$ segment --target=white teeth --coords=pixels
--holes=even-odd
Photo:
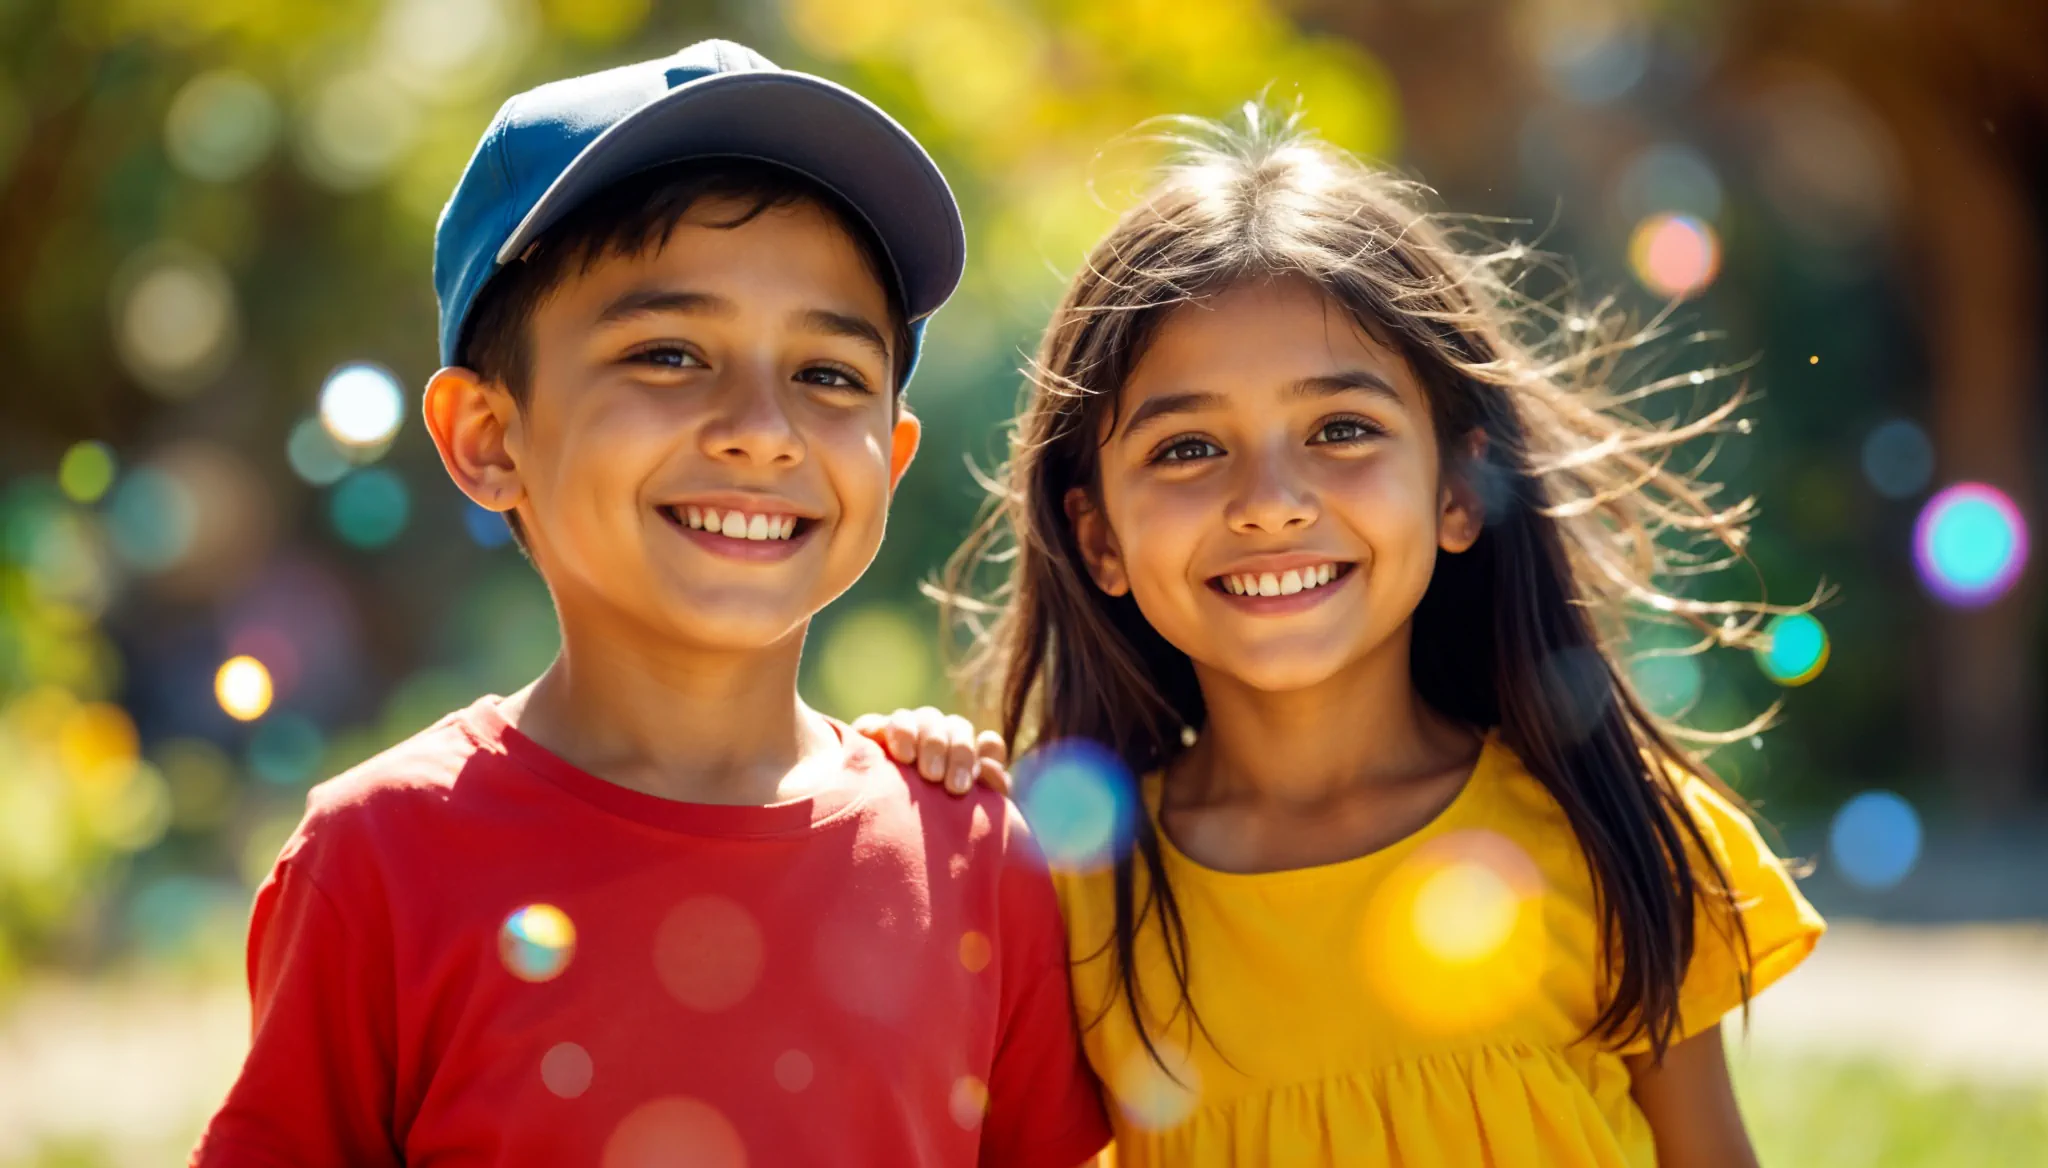
[[[1231,574],[1221,578],[1223,589],[1234,595],[1263,596],[1291,595],[1328,584],[1338,575],[1338,564],[1326,562],[1309,568],[1289,570],[1283,573]]]
[[[793,537],[799,518],[793,515],[748,514],[735,510],[722,512],[717,509],[688,505],[673,510],[689,528],[717,533],[733,539],[760,540],[785,540]]]

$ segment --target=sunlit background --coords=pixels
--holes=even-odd
[[[966,461],[992,462],[1018,387],[1017,367],[1069,270],[1131,195],[1140,122],[1169,112],[1217,116],[1262,93],[1346,147],[1418,174],[1490,229],[1560,256],[1589,298],[1612,291],[1645,317],[1675,302],[1679,334],[1710,332],[1639,375],[1733,365],[1763,395],[1712,471],[1764,503],[1747,572],[1711,585],[1796,602],[1829,585],[1834,601],[1776,624],[1759,652],[1684,656],[1670,629],[1644,631],[1635,680],[1653,706],[1707,728],[1734,727],[1782,697],[1783,727],[1719,752],[1715,763],[1815,869],[1806,888],[1839,927],[1810,967],[1760,1003],[1739,1076],[1769,1162],[1803,1165],[2023,1164],[2048,1146],[2048,784],[2042,766],[2044,626],[2029,527],[2041,517],[2048,189],[2048,10],[2029,0],[1308,0],[821,0],[672,4],[641,0],[6,0],[0,3],[0,866],[0,1165],[158,1164],[175,1160],[223,1089],[246,1038],[239,955],[249,896],[302,810],[305,790],[476,695],[519,687],[548,662],[556,641],[546,595],[496,519],[465,502],[440,472],[414,404],[434,361],[431,231],[442,202],[496,104],[515,89],[724,35],[867,92],[927,142],[962,198],[971,242],[966,284],[935,322],[911,398],[928,435],[876,567],[814,630],[804,692],[832,713],[947,701],[934,610],[916,597],[980,503]],[[1516,870],[1452,856],[1415,891],[1422,949],[1469,954],[1515,936]],[[1106,855],[1128,798],[1085,753],[1040,760],[1030,812],[1074,859]],[[540,903],[504,923],[504,959],[520,976],[545,980],[574,952],[574,924]],[[550,1052],[549,1086],[574,1094],[591,1074],[582,1050]],[[1169,1120],[1186,1101],[1147,1078],[1129,1094]],[[976,1118],[986,1089],[963,1079],[953,1113]]]

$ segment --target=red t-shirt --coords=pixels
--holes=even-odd
[[[1014,806],[987,791],[959,799],[900,771],[876,747],[841,728],[845,785],[818,797],[768,807],[682,804],[623,788],[579,770],[505,724],[489,697],[312,792],[307,817],[257,894],[248,952],[255,1030],[244,1070],[192,1156],[194,1165],[546,1165],[555,1166],[1012,1165],[1072,1168],[1108,1141],[1101,1100],[1076,1038],[1059,910],[1041,858]]]

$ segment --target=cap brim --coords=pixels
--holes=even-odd
[[[591,195],[631,174],[666,163],[701,157],[745,157],[789,167],[824,185],[865,218],[889,256],[911,321],[923,319],[943,304],[957,286],[964,265],[965,241],[958,210],[944,177],[917,141],[885,112],[845,87],[807,74],[762,71],[713,75],[682,85],[628,115],[591,142],[553,182],[497,253],[501,265],[520,255],[543,232]]]

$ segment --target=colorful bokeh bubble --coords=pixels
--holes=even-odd
[[[252,721],[261,717],[269,708],[273,694],[272,680],[268,670],[261,661],[249,656],[235,656],[220,665],[215,678],[215,694],[221,709],[239,721]]]
[[[742,1001],[758,983],[764,964],[765,945],[762,932],[748,910],[730,898],[706,893],[677,903],[657,929],[654,941],[654,964],[661,983],[678,1002],[694,1010],[709,1013],[724,1010]]]
[[[966,1074],[956,1080],[949,1098],[949,1110],[955,1123],[964,1130],[972,1130],[980,1125],[986,1112],[988,1103],[988,1088],[979,1078]]]
[[[1921,511],[1914,532],[1915,563],[1924,585],[1939,599],[1953,606],[1966,608],[1987,605],[2005,594],[2021,575],[2029,552],[2026,520],[2014,502],[2000,490],[1982,483],[1966,482],[1953,485],[1935,494]]]
[[[1890,791],[1874,790],[1861,793],[1848,800],[1833,818],[1829,833],[1829,849],[1841,874],[1849,882],[1865,889],[1882,890],[1896,886],[1910,873],[1920,855],[1923,834],[1920,820],[1909,801]]]
[[[315,486],[331,485],[347,475],[353,465],[348,453],[333,438],[317,416],[299,421],[290,432],[287,442],[287,459],[296,474],[303,480]]]
[[[1129,846],[1136,807],[1135,786],[1131,773],[1118,757],[1104,747],[1088,740],[1068,739],[1037,748],[1019,760],[1016,772],[1021,808],[1051,865],[1077,871],[1097,870],[1112,864]]]
[[[1155,1131],[1175,1127],[1193,1113],[1201,1098],[1201,1082],[1199,1072],[1186,1050],[1166,1038],[1155,1039],[1158,1061],[1141,1045],[1137,1045],[1125,1056],[1106,1084],[1118,1108],[1135,1127]]]
[[[1931,479],[1934,467],[1934,454],[1931,442],[1923,430],[1912,421],[1900,418],[1876,426],[1867,436],[1863,445],[1861,459],[1864,472],[1873,489],[1886,498],[1904,499],[1920,492]]]
[[[295,786],[315,777],[326,743],[318,726],[303,714],[284,712],[266,719],[250,738],[247,754],[248,770],[264,782],[282,786]]]
[[[691,1168],[745,1168],[749,1161],[744,1142],[730,1121],[716,1108],[701,1100],[683,1096],[669,1096],[642,1103],[627,1115],[609,1137],[601,1156],[601,1168],[646,1168],[687,1165]]]
[[[1818,677],[1828,662],[1831,648],[1829,638],[1823,625],[1809,613],[1788,613],[1776,617],[1766,626],[1764,643],[1756,649],[1755,656],[1763,673],[1779,685],[1790,687],[1803,685]]]
[[[1469,1032],[1495,1025],[1524,1007],[1535,993],[1547,960],[1540,870],[1522,849],[1496,832],[1460,831],[1425,843],[1390,873],[1368,907],[1356,957],[1368,987],[1394,1017],[1423,1033],[1441,1035]]]
[[[410,495],[405,483],[395,474],[383,468],[370,468],[350,474],[335,487],[330,497],[329,516],[337,534],[350,545],[367,550],[384,547],[403,532],[410,517]]]
[[[96,441],[84,441],[75,444],[67,450],[59,465],[58,481],[65,495],[77,503],[88,504],[98,501],[107,491],[114,481],[116,466],[112,451],[106,444]]]
[[[579,1097],[587,1090],[594,1076],[594,1062],[586,1049],[575,1042],[561,1042],[552,1047],[542,1058],[540,1072],[544,1084],[552,1094],[567,1099]]]
[[[538,903],[520,908],[507,917],[499,932],[499,948],[501,959],[508,971],[522,980],[535,983],[548,981],[560,975],[573,957],[576,941],[574,926],[567,914],[553,905]]]
[[[512,533],[504,515],[466,500],[463,506],[465,530],[473,542],[483,548],[494,548],[502,546],[511,541]]]
[[[1646,217],[1635,229],[1629,242],[1629,258],[1632,269],[1643,286],[1656,295],[1669,298],[1690,296],[1712,283],[1720,267],[1720,242],[1711,224],[1691,215],[1667,212]]]
[[[337,368],[323,384],[319,402],[319,416],[327,432],[338,442],[351,447],[369,447],[386,443],[393,437],[403,418],[404,406],[403,394],[394,376],[382,367],[366,363],[350,363]]]

